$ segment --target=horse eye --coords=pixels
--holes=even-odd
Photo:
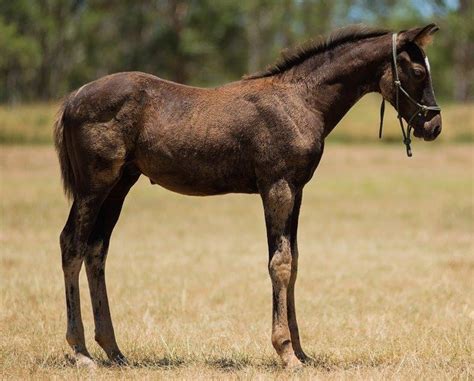
[[[425,73],[423,69],[419,68],[415,68],[413,71],[414,75],[417,79],[423,79],[425,75]]]

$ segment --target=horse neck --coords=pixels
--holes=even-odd
[[[327,136],[354,104],[364,95],[371,92],[380,92],[379,83],[384,70],[390,63],[391,42],[390,35],[377,37],[346,44],[311,58],[294,69],[293,78],[298,78],[303,98],[310,108],[322,116],[324,124],[324,136]]]

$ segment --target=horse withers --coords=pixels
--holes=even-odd
[[[273,291],[272,342],[285,367],[298,367],[308,359],[301,346],[296,318],[294,294],[298,263],[297,230],[299,213],[304,185],[311,179],[323,153],[325,138],[354,104],[366,93],[378,92],[397,109],[408,148],[411,128],[416,136],[434,140],[441,132],[441,115],[434,98],[429,67],[424,48],[437,28],[432,24],[394,34],[389,31],[358,26],[347,27],[288,52],[274,65],[265,70],[224,86],[206,89],[181,85],[139,72],[120,73],[107,76],[85,85],[68,96],[62,106],[55,128],[55,142],[59,158],[65,192],[73,201],[67,222],[60,236],[67,306],[67,340],[73,350],[78,364],[94,366],[86,346],[79,299],[79,273],[84,261],[88,279],[95,323],[95,339],[112,361],[123,364],[127,362],[117,344],[110,314],[105,282],[104,269],[111,235],[128,192],[142,173],[154,183],[181,194],[204,196],[231,193],[259,193],[263,202],[269,251],[269,270]],[[410,123],[405,134],[402,118]]]

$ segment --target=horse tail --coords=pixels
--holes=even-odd
[[[54,133],[53,131],[54,142],[60,165],[61,175],[64,192],[68,199],[73,199],[75,195],[77,186],[77,180],[74,172],[75,172],[73,167],[71,147],[67,144],[67,139],[66,135],[67,131],[65,128],[64,117],[65,110],[68,103],[68,97],[62,104],[58,112],[56,120],[54,124]]]

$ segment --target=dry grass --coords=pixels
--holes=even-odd
[[[52,126],[59,107],[59,103],[37,103],[33,104],[5,105],[0,105],[0,143],[5,144],[43,144],[52,142]]]
[[[83,312],[89,349],[103,365],[93,373],[73,367],[66,357],[69,352],[65,339],[65,308],[58,238],[68,210],[61,192],[54,152],[48,147],[0,147],[1,225],[0,378],[5,379],[95,378],[100,379],[144,378],[217,379],[277,378],[282,379],[473,379],[474,270],[473,241],[473,146],[432,145],[416,142],[413,159],[405,159],[403,146],[328,146],[322,165],[305,192],[300,227],[301,268],[297,288],[297,303],[303,344],[316,362],[295,374],[281,369],[270,343],[271,311],[270,283],[266,268],[267,251],[261,208],[258,196],[231,195],[223,197],[193,198],[170,193],[142,179],[130,194],[112,241],[107,272],[110,298],[119,344],[134,365],[124,368],[110,367],[93,339],[93,325],[85,275],[81,277]]]
[[[12,106],[0,105],[0,144],[49,144],[52,140],[51,128],[60,103],[50,103],[48,104],[24,104]],[[362,99],[346,116],[330,136],[331,141],[362,143],[378,141],[379,112],[381,97],[375,94],[370,94]],[[445,104],[441,103],[442,109],[443,122],[445,127],[442,134],[435,144],[446,142],[474,142],[474,108],[472,104]],[[384,128],[384,142],[401,142],[401,134],[395,111],[387,104]]]

